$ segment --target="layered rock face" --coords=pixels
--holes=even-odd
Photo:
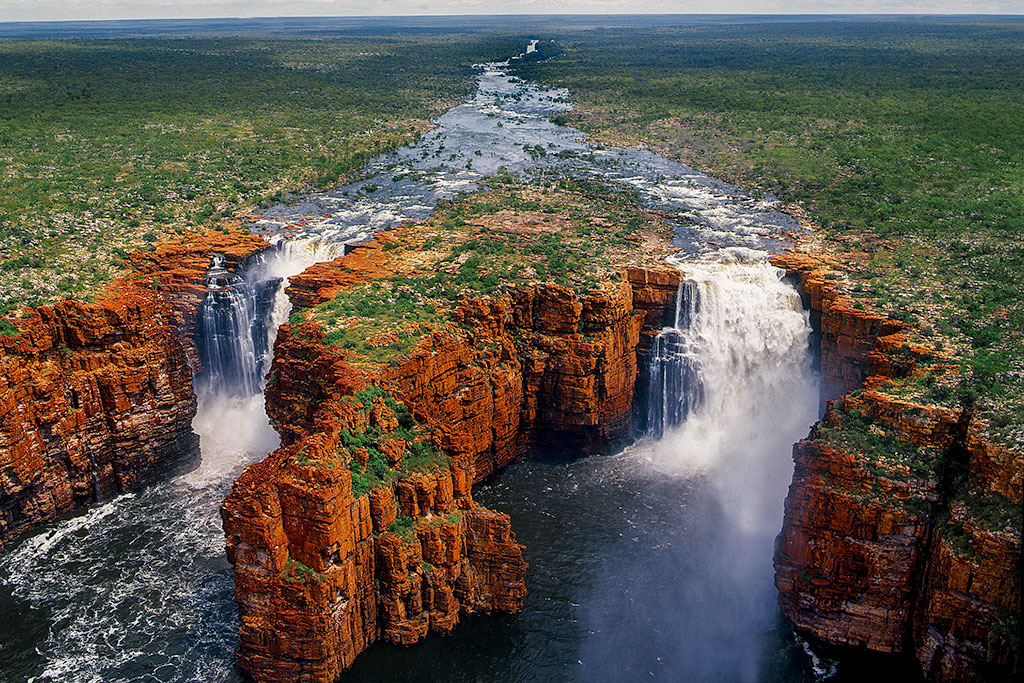
[[[167,310],[152,297],[133,292],[113,301],[96,304],[64,302],[33,311],[17,336],[0,337],[0,470],[4,476],[0,500],[0,543],[88,502],[144,485],[196,464],[198,457],[198,438],[190,428],[197,404],[191,390],[191,376],[184,350],[166,320]]]
[[[433,324],[410,354],[390,364],[370,367],[351,364],[338,348],[324,343],[322,329],[313,321],[281,328],[267,395],[268,411],[286,446],[245,472],[222,507],[242,624],[239,665],[258,681],[333,680],[361,651],[377,640],[410,645],[432,632],[450,632],[462,614],[478,610],[518,611],[525,595],[525,563],[506,515],[485,510],[473,501],[470,487],[536,446],[557,441],[578,449],[595,448],[628,431],[636,372],[636,352],[645,315],[634,307],[634,285],[648,276],[640,270],[583,297],[559,285],[522,285],[500,296],[465,299],[452,309],[444,324]],[[371,243],[339,260],[292,279],[292,299],[311,307],[361,279],[385,275],[388,252]],[[440,449],[438,466],[411,472],[410,436],[399,437],[385,401],[407,407],[417,430]],[[384,479],[364,480],[375,461],[387,460]],[[385,396],[367,407],[369,387]]]
[[[199,461],[198,439],[190,425],[197,408],[185,338],[204,293],[203,280],[213,249],[235,250],[241,258],[266,245],[262,240],[214,233],[184,245],[167,245],[137,258],[142,265],[134,275],[112,284],[97,303],[66,301],[34,310],[24,309],[16,323],[19,333],[0,337],[0,544],[86,503],[140,487],[194,466]],[[180,311],[194,311],[190,319]]]
[[[1018,666],[1021,474],[1024,469],[1021,456],[984,440],[984,424],[962,406],[944,407],[901,398],[892,389],[894,380],[913,375],[928,351],[907,343],[903,325],[852,307],[825,278],[816,261],[792,253],[775,261],[798,277],[820,317],[824,398],[831,399],[824,419],[794,449],[795,469],[774,564],[782,609],[800,631],[829,644],[915,655],[930,680],[1009,680]]]
[[[517,611],[525,594],[524,577],[526,566],[507,517],[481,508],[471,498],[469,473],[443,461],[421,471],[404,472],[402,478],[366,491],[353,491],[353,474],[341,436],[357,435],[366,451],[388,452],[399,465],[411,443],[396,432],[396,421],[390,408],[379,400],[356,401],[327,403],[317,419],[317,431],[247,469],[222,507],[230,561],[235,565],[236,594],[241,614],[239,665],[257,680],[333,680],[362,650],[378,640],[410,645],[430,633],[447,633],[457,624],[460,614],[478,610]]]

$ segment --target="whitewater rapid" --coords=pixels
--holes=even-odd
[[[219,504],[242,469],[274,449],[280,441],[266,418],[261,392],[277,328],[288,317],[287,278],[343,253],[345,244],[366,239],[378,230],[429,216],[439,201],[479,189],[488,176],[502,169],[525,173],[566,173],[632,188],[646,207],[663,212],[674,226],[684,282],[671,350],[684,360],[663,368],[689,368],[671,389],[659,385],[663,407],[690,392],[687,405],[650,437],[615,455],[549,467],[545,457],[502,474],[480,492],[483,500],[510,514],[531,555],[531,596],[522,615],[490,622],[490,632],[535,652],[465,643],[475,659],[444,675],[448,680],[478,680],[473,671],[508,671],[512,680],[605,680],[683,668],[755,680],[757,641],[776,613],[771,585],[771,540],[780,525],[791,446],[815,419],[817,391],[806,344],[809,327],[795,292],[766,261],[796,226],[770,196],[758,197],[644,150],[591,147],[579,131],[548,120],[571,107],[567,92],[519,81],[500,63],[481,65],[476,95],[438,118],[437,127],[413,145],[372,160],[356,182],[271,208],[254,227],[275,245],[225,288],[220,308],[203,309],[219,340],[207,337],[206,358],[221,358],[213,374],[196,382],[200,409],[192,426],[201,438],[202,461],[198,470],[138,493],[123,495],[51,525],[0,555],[0,606],[11,622],[0,641],[0,679],[40,681],[236,681],[237,614],[219,519]],[[453,653],[432,640],[407,652],[378,647],[360,656],[352,680],[412,680]],[[558,519],[593,528],[590,538],[552,528]],[[633,624],[640,642],[616,632],[616,623]],[[632,612],[638,601],[656,622],[643,621]],[[621,582],[630,575],[648,589],[642,593]],[[263,286],[273,286],[268,304],[258,304]],[[721,648],[735,656],[711,658],[707,648]],[[480,636],[469,624],[453,637]]]

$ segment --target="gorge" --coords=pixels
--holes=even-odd
[[[128,492],[13,543],[1,560],[4,609],[24,619],[2,627],[18,672],[44,682],[88,670],[107,680],[235,680],[233,657],[256,681],[347,678],[411,680],[428,665],[444,680],[476,680],[500,668],[515,680],[626,678],[691,671],[696,679],[813,680],[832,672],[778,616],[775,593],[799,633],[830,645],[914,655],[929,678],[958,681],[984,665],[998,674],[1015,666],[1007,615],[1019,599],[1019,536],[979,522],[974,502],[944,474],[922,474],[914,463],[952,459],[983,489],[1020,505],[1020,456],[985,441],[969,412],[887,397],[885,383],[938,360],[900,338],[905,325],[856,308],[834,285],[827,261],[801,251],[802,227],[769,196],[760,199],[644,150],[590,147],[576,130],[548,120],[569,107],[567,94],[519,81],[505,64],[482,65],[476,97],[446,113],[417,144],[370,162],[360,180],[273,208],[253,224],[258,236],[232,231],[134,256],[139,282],[125,284],[117,305],[43,308],[4,349],[4,474],[24,483],[4,504],[4,541],[85,503]],[[22,417],[24,357],[42,364],[31,390],[48,413]],[[892,459],[869,450],[863,432],[898,443]],[[834,402],[806,440],[819,415],[819,399]],[[955,523],[964,536],[941,536],[942,526]],[[62,446],[73,433],[83,446]]]

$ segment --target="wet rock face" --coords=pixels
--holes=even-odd
[[[433,633],[449,633],[463,614],[475,611],[518,611],[525,595],[525,562],[506,515],[481,508],[472,498],[470,487],[551,438],[578,449],[596,448],[628,430],[636,372],[636,352],[645,315],[634,309],[634,286],[625,279],[583,297],[557,285],[525,285],[504,296],[465,300],[450,313],[450,324],[436,328],[401,362],[371,371],[349,365],[335,348],[324,344],[318,326],[312,322],[281,328],[267,392],[267,410],[286,446],[245,471],[222,506],[229,558],[235,566],[235,589],[241,617],[240,666],[258,681],[334,680],[362,650],[378,640],[409,645]],[[351,400],[369,387],[377,387],[400,401],[439,447],[447,466],[381,483],[368,491],[354,490],[348,457],[358,471],[372,464],[374,447],[396,473],[412,447],[409,435],[399,436],[392,413],[375,405],[353,411]],[[306,304],[316,304],[337,287],[350,285],[364,255],[357,251],[333,265],[321,265],[292,280],[292,290]],[[346,434],[377,435],[367,449],[364,438]]]
[[[916,655],[925,677],[936,681],[1010,680],[1018,665],[1020,557],[1021,456],[984,439],[984,424],[963,408],[946,408],[897,399],[883,391],[890,379],[911,372],[897,323],[879,322],[844,302],[809,258],[786,254],[775,263],[799,276],[821,316],[822,348],[823,397],[857,388],[864,390],[830,402],[824,419],[794,449],[795,469],[775,558],[776,578],[782,610],[799,631],[829,644]]]
[[[215,232],[131,256],[134,275],[113,283],[95,304],[65,301],[31,311],[18,321],[19,334],[0,336],[0,546],[24,532],[87,503],[141,487],[194,467],[199,459],[198,437],[190,429],[197,402],[192,388],[191,335],[197,310],[205,294],[204,279],[212,251],[226,252],[236,265],[267,245],[262,239],[247,235]]]

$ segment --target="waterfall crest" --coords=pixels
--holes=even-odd
[[[247,398],[263,392],[265,376],[273,359],[273,346],[279,326],[287,319],[291,305],[284,291],[288,278],[317,262],[333,259],[344,253],[345,241],[328,241],[319,237],[279,242],[270,252],[255,258],[253,263],[239,273],[228,272],[223,254],[213,254],[206,279],[208,293],[201,306],[197,333],[199,342],[201,370],[196,379],[201,398]]]

